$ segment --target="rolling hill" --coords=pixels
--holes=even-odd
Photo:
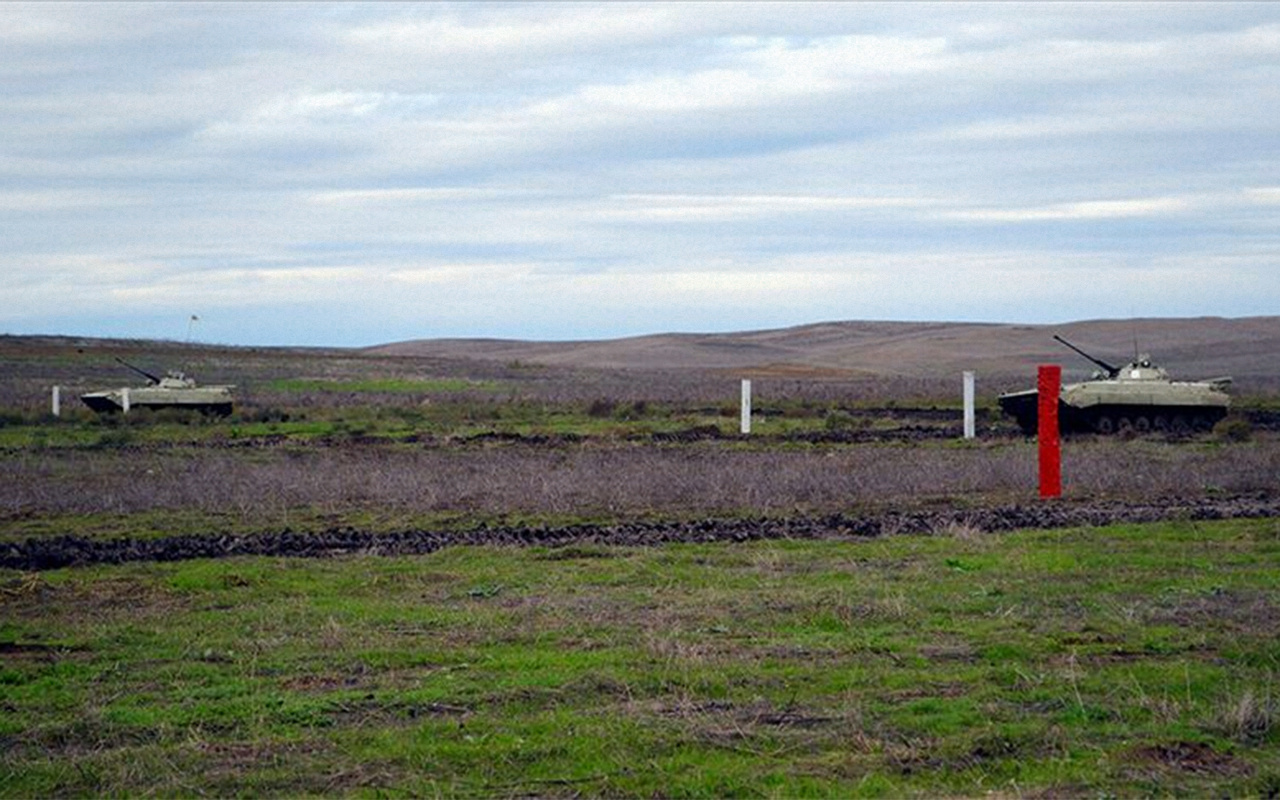
[[[548,342],[490,339],[438,339],[406,341],[365,348],[366,354],[499,360],[585,368],[731,370],[745,374],[786,372],[840,375],[899,375],[929,377],[971,369],[990,375],[1027,374],[1038,363],[1061,363],[1070,373],[1088,373],[1093,366],[1051,339],[1055,332],[1105,361],[1122,364],[1138,351],[1149,353],[1175,377],[1189,379],[1227,375],[1271,378],[1280,374],[1280,316],[1229,319],[1213,317],[1173,319],[1097,320],[1048,325],[844,321],[820,323],[781,329],[711,334],[670,333],[609,340]]]

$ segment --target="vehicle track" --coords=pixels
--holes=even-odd
[[[1058,501],[945,510],[906,510],[768,519],[711,519],[677,522],[625,522],[603,525],[587,524],[558,527],[489,527],[465,531],[408,530],[380,533],[339,527],[318,532],[282,531],[242,535],[216,534],[145,538],[34,537],[0,545],[0,567],[19,570],[45,570],[65,567],[134,562],[160,562],[241,556],[328,557],[343,555],[414,555],[456,546],[523,546],[564,547],[573,545],[654,546],[675,543],[725,543],[777,539],[856,539],[903,533],[919,534],[945,531],[950,525],[963,525],[987,533],[1023,529],[1040,529],[1178,520],[1208,520],[1280,517],[1280,498],[1256,495],[1227,498],[1174,500],[1164,503],[1086,502]]]

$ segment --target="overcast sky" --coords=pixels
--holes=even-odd
[[[1280,314],[1280,3],[1054,4],[486,3],[467,4],[0,3],[0,332],[152,337],[243,344],[365,345],[421,337],[602,338],[655,332],[745,330],[841,319],[1043,322],[1130,316],[1242,316]]]

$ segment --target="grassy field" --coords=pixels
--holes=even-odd
[[[418,556],[242,557],[95,565],[31,572],[0,568],[0,796],[88,795],[787,796],[1275,796],[1279,794],[1280,518],[1198,522],[1189,509],[1160,524],[1038,530],[980,530],[971,511],[1035,505],[1035,446],[994,415],[989,382],[976,442],[959,441],[958,387],[952,378],[760,376],[752,437],[737,436],[736,377],[718,371],[645,372],[313,351],[0,340],[0,554],[73,537],[129,543],[278,534],[311,543],[335,528],[370,533],[466,531],[472,543]],[[1063,508],[1245,508],[1280,495],[1276,394],[1237,398],[1253,413],[1210,435],[1067,440]],[[228,420],[164,411],[98,418],[69,402],[61,420],[47,414],[49,385],[74,393],[121,382],[116,353],[147,366],[174,362],[206,381],[237,384],[237,409]],[[586,538],[560,547],[495,547],[493,532],[651,521],[695,526],[728,520],[798,537],[728,544],[604,545]],[[855,519],[913,509],[928,523],[862,539],[832,529],[802,542],[796,532],[829,514]]]
[[[965,527],[864,540],[650,548],[457,548],[415,558],[244,559],[87,568],[0,576],[0,795],[377,793],[461,796],[607,796],[1272,795],[1279,791],[1280,521],[1260,520],[991,534]]]

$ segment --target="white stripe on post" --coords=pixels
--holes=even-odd
[[[52,388],[52,401],[51,410],[54,417],[60,417],[60,387],[55,384]]]
[[[748,379],[742,379],[741,384],[741,411],[740,430],[742,434],[749,434],[751,430],[751,381]]]

